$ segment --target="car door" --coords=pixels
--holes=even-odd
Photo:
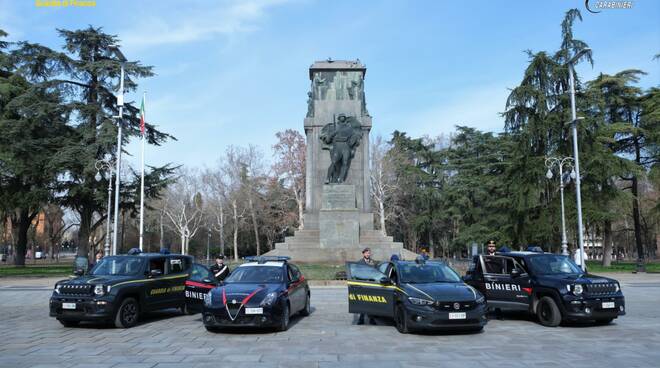
[[[165,279],[167,284],[166,299],[168,306],[175,307],[183,306],[185,303],[185,282],[188,277],[190,259],[185,256],[168,256],[166,264],[166,275]]]
[[[529,286],[529,276],[523,267],[513,258],[499,255],[492,256],[484,255],[480,255],[480,264],[483,275],[480,281],[478,282],[480,291],[485,295],[490,307],[515,310],[524,310],[528,309],[530,300],[531,290]]]
[[[149,280],[145,282],[144,293],[144,298],[147,309],[152,310],[160,309],[166,307],[168,298],[167,293],[168,284],[166,278],[166,257],[153,257],[148,259],[148,263],[146,271],[146,276]],[[159,274],[153,274],[153,270],[158,270]]]
[[[287,264],[287,278],[288,282],[287,287],[292,312],[295,313],[303,308],[306,300],[305,289],[303,283],[304,279],[301,274],[299,270],[295,265],[291,264]]]
[[[185,290],[186,304],[189,310],[194,311],[201,311],[205,298],[208,297],[208,292],[217,285],[212,273],[206,266],[196,263],[192,265],[189,278],[185,283]]]
[[[376,316],[393,317],[394,307],[394,297],[396,286],[392,285],[390,279],[382,272],[375,268],[365,264],[357,262],[346,262],[347,274],[349,313],[362,313]]]

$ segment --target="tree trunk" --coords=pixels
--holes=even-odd
[[[603,252],[602,265],[605,267],[610,267],[611,265],[612,257],[611,257],[613,249],[612,248],[612,224],[610,220],[606,220],[603,224]]]
[[[378,199],[379,213],[379,217],[381,231],[384,236],[388,236],[387,235],[385,224],[385,212],[384,205],[383,201],[379,200]]]
[[[183,231],[181,234],[181,254],[186,254],[185,251],[185,235]]]
[[[233,241],[234,257],[235,261],[239,261],[238,254],[238,246],[237,242],[238,238],[238,225],[239,227],[238,220],[237,205],[235,199],[234,201],[232,201],[233,214],[234,226],[233,237]]]
[[[160,237],[159,241],[160,245],[160,249],[161,249],[165,248],[164,243],[164,214],[165,214],[164,210],[162,210],[160,216]]]
[[[638,255],[637,260],[637,271],[641,272],[645,272],[645,263],[644,265],[645,257],[642,239],[642,235],[640,219],[639,198],[638,177],[633,174],[632,181],[633,207],[633,217],[635,240],[636,247]],[[641,151],[639,139],[635,138],[634,142],[635,150],[635,162],[641,166]]]
[[[219,224],[220,242],[221,254],[224,255],[225,251],[224,227],[224,210],[222,204],[220,207],[219,220]]]
[[[257,222],[256,215],[254,208],[251,193],[250,195],[249,193],[248,198],[253,225],[253,229],[255,238],[256,250],[256,255],[259,256],[260,254],[260,243],[259,239],[258,226]]]
[[[25,266],[25,256],[27,247],[28,239],[28,231],[30,227],[31,223],[31,219],[29,214],[29,210],[25,209],[19,209],[18,220],[18,233],[17,242],[15,248],[14,260],[14,264],[18,266]]]
[[[89,250],[89,239],[91,231],[92,220],[93,214],[93,209],[89,205],[84,204],[79,212],[80,218],[80,225],[78,235],[78,243],[77,256],[83,256],[88,257]]]

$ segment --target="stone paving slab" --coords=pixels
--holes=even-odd
[[[132,329],[123,330],[105,326],[85,324],[75,328],[65,328],[48,316],[49,288],[11,288],[16,285],[4,283],[0,285],[0,368],[61,368],[66,367],[133,368],[207,368],[230,364],[234,368],[308,367],[319,368],[350,367],[480,367],[659,367],[660,358],[660,275],[627,275],[620,278],[627,300],[628,314],[608,326],[565,326],[546,329],[524,315],[507,315],[504,320],[491,320],[481,334],[442,334],[400,335],[390,321],[380,320],[377,326],[356,326],[353,316],[347,313],[346,287],[312,287],[312,316],[304,318],[293,317],[291,329],[286,332],[237,330],[226,333],[209,333],[203,327],[199,315],[183,316],[173,310],[151,314],[144,322]]]

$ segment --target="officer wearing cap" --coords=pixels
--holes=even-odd
[[[363,264],[367,265],[371,267],[376,267],[376,263],[371,257],[371,251],[369,247],[367,247],[363,249],[362,253],[362,257],[358,262],[359,264]],[[365,314],[361,313],[358,318],[357,324],[359,325],[363,325],[364,324]],[[374,325],[376,324],[375,320],[370,316],[369,317],[369,324]]]
[[[229,275],[230,271],[228,266],[224,264],[224,256],[219,254],[216,258],[216,262],[212,267],[211,265],[210,270],[214,275],[214,276],[218,281],[222,281]]]
[[[487,255],[491,256],[496,254],[496,244],[494,240],[489,240],[487,244]]]

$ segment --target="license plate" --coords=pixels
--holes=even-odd
[[[245,311],[246,314],[250,315],[259,314],[263,314],[263,308],[246,308]]]
[[[602,304],[602,308],[604,309],[608,309],[615,308],[615,303],[613,302],[603,302]]]
[[[74,310],[76,309],[76,303],[63,303],[62,306],[63,309]]]
[[[460,312],[456,313],[449,313],[449,318],[450,320],[461,319],[466,319],[466,313],[464,312]]]

